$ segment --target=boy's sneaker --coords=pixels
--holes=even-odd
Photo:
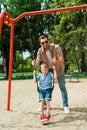
[[[64,108],[64,112],[65,114],[69,114],[70,112],[69,108],[67,107],[69,106],[65,106]]]
[[[45,117],[44,113],[43,115],[40,115],[40,121],[43,122],[45,118]]]
[[[47,119],[47,122],[50,118],[51,117],[50,114],[46,114],[45,116],[45,120],[44,118],[45,122]]]

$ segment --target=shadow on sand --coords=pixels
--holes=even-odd
[[[78,107],[76,108],[70,108],[71,112],[70,114],[64,115],[62,119],[60,120],[59,121],[58,116],[60,119],[61,113],[60,115],[59,110],[60,112],[64,110],[61,108],[52,108],[52,111],[56,111],[54,112],[57,113],[52,115],[54,119],[55,118],[57,120],[49,122],[48,126],[49,125],[51,125],[51,128],[53,123],[53,127],[57,126],[58,125],[59,127],[59,124],[66,124],[71,123],[76,121],[80,121],[78,120],[82,121],[87,122],[87,107]]]

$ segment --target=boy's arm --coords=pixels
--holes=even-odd
[[[34,73],[34,78],[33,76],[34,82],[37,82],[36,77],[36,70],[34,70],[33,75]]]

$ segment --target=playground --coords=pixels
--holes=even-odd
[[[39,116],[38,107],[39,109],[38,94],[36,85],[32,79],[30,81],[29,79],[25,80],[12,80],[12,66],[14,38],[14,24],[26,16],[31,16],[45,14],[53,13],[57,12],[61,12],[77,10],[85,9],[86,11],[87,5],[83,5],[81,6],[76,6],[65,8],[56,9],[40,11],[28,12],[26,12],[22,14],[16,18],[13,19],[9,12],[3,11],[0,15],[0,39],[2,35],[2,29],[3,21],[9,28],[10,26],[10,47],[9,66],[9,75],[8,80],[0,81],[0,129],[3,130],[38,130],[36,129],[42,130],[46,129],[47,130],[78,130],[76,129],[82,130],[86,130],[87,128],[87,80],[85,79],[80,79],[79,82],[77,80],[72,80],[72,82],[69,82],[71,79],[66,79],[66,85],[69,96],[69,105],[71,112],[70,114],[65,115],[64,112],[62,104],[60,91],[57,83],[55,83],[55,87],[53,91],[53,97],[51,103],[51,118],[48,125],[43,125],[40,123]]]
[[[87,130],[87,79],[80,79],[79,83],[78,81],[73,79],[72,82],[69,82],[69,79],[66,79],[66,86],[68,91],[69,97],[69,105],[71,112],[70,114],[66,115],[64,113],[62,105],[60,90],[59,91],[58,85],[59,84],[55,83],[55,87],[53,91],[53,98],[51,102],[51,118],[48,125],[43,125],[40,123],[39,116],[38,107],[39,109],[38,94],[37,89],[35,84],[32,79],[30,80],[12,80],[12,84],[11,103],[11,107],[10,111],[8,111],[6,110],[7,98],[7,84],[8,84],[7,80],[1,81],[0,82],[0,129],[3,130],[45,130],[43,129],[50,130],[74,130],[78,130],[76,129],[83,130]]]

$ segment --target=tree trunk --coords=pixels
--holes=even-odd
[[[81,72],[86,72],[87,71],[86,66],[85,57],[85,53],[82,53],[81,56],[82,57],[81,60],[82,58],[81,65]]]

